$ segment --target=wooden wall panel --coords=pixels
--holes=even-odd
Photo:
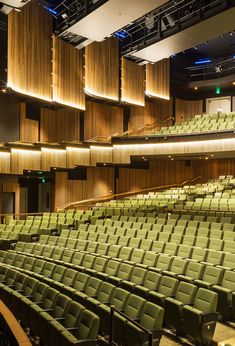
[[[68,147],[66,148],[67,154],[67,167],[70,168],[74,168],[74,167],[79,165],[82,166],[89,166],[90,164],[90,148],[80,148],[72,147]]]
[[[146,188],[172,184],[180,184],[186,180],[193,179],[199,176],[202,176],[202,182],[206,182],[210,179],[217,179],[221,175],[235,175],[235,159],[210,159],[208,160],[192,160],[189,167],[186,165],[184,160],[180,161],[162,160],[151,162],[149,170],[135,169],[125,169],[123,168],[119,170],[119,177],[117,185],[117,190],[119,193],[127,191],[135,191]]]
[[[56,172],[55,189],[55,208],[60,208],[68,203],[107,195],[113,193],[114,187],[114,172],[113,168],[99,167],[90,168],[87,169],[87,180],[69,180],[66,172]]]
[[[44,171],[49,171],[53,168],[65,168],[67,167],[66,150],[60,150],[48,148],[42,148],[42,162],[41,169]]]
[[[80,111],[72,109],[61,109],[57,110],[57,111],[45,108],[41,108],[40,136],[40,141],[43,142],[77,141],[79,141],[80,137]]]
[[[123,110],[121,107],[98,103],[89,101],[86,106],[86,110],[84,118],[84,140],[88,140],[97,136],[103,136],[108,137],[116,133],[123,133]]]
[[[35,143],[39,141],[38,140],[39,126],[38,121],[26,118],[26,104],[24,103],[20,103],[20,141],[25,142],[31,143]]]
[[[115,100],[119,100],[119,43],[118,39],[112,37],[100,42],[94,42],[86,47],[85,56],[85,89],[87,93],[97,97]]]
[[[164,59],[154,64],[147,64],[146,67],[146,94],[152,97],[157,97],[157,98],[169,100],[170,98],[170,59]]]
[[[13,89],[24,94],[51,101],[52,93],[51,87],[52,81],[51,75],[52,69],[51,58],[52,60],[51,47],[52,23],[52,16],[43,8],[41,3],[37,1],[31,1],[23,7],[20,12],[12,11],[8,16],[8,85]]]
[[[176,99],[176,107],[175,122],[178,124],[182,122],[190,120],[197,114],[202,114],[203,112],[203,101],[201,100],[188,100]]]
[[[90,152],[91,158],[91,164],[92,166],[96,166],[97,163],[112,163],[112,152],[113,148],[111,147],[105,147],[91,146]]]
[[[10,166],[11,154],[8,152],[0,152],[0,172],[1,174],[6,173],[10,173]]]
[[[146,124],[151,124],[157,121],[161,121],[166,119],[169,117],[173,116],[173,100],[171,99],[170,101],[164,100],[158,100],[154,102],[152,102],[146,101],[145,106],[145,107],[132,106],[131,109],[130,118],[128,126],[129,131],[130,130],[136,128],[137,128]],[[164,127],[167,124],[163,124]]]
[[[77,49],[73,46],[67,43],[53,35],[53,100],[60,103],[76,108],[84,110],[85,108],[84,78],[83,55],[83,51]]]
[[[122,80],[121,93],[121,100],[127,103],[142,106],[146,105],[145,104],[145,96],[144,89],[145,85],[144,78],[144,68],[136,63],[125,58],[122,58],[122,69],[121,76]]]
[[[11,173],[16,174],[23,174],[24,169],[25,170],[41,170],[41,151],[26,150],[20,149],[12,149],[11,152]]]

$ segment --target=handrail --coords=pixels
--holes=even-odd
[[[163,120],[157,120],[152,123],[147,123],[143,125],[133,129],[120,133],[116,133],[110,136],[96,136],[88,140],[88,142],[94,142],[100,139],[101,140],[105,140],[103,141],[108,142],[110,141],[112,137],[120,136],[120,137],[132,134],[136,132],[138,133],[139,132],[148,128],[152,128],[156,125],[164,123],[174,119],[175,118],[171,116]]]
[[[148,124],[150,123],[147,123],[137,128],[132,129],[125,132],[121,135],[121,136],[133,134],[133,133],[137,132],[137,133],[141,131],[146,129],[147,128],[151,128],[155,126],[156,125],[164,123],[174,119],[174,117],[170,116],[172,117],[169,117],[163,120],[156,120],[155,122]]]
[[[0,316],[3,318],[7,325],[10,330],[12,336],[16,341],[18,345],[19,346],[32,346],[32,344],[26,334],[13,314],[4,303],[0,300]]]
[[[86,203],[93,202],[93,203],[109,199],[113,199],[115,197],[131,196],[132,195],[150,191],[160,190],[175,187],[181,187],[187,184],[189,184],[193,183],[198,180],[200,180],[203,178],[199,176],[191,180],[187,180],[180,184],[172,184],[159,186],[151,187],[135,191],[132,191],[115,194],[102,196],[98,198],[93,198],[75,202],[71,202],[62,207],[56,209],[65,210],[72,206],[78,205],[82,205]]]
[[[132,319],[122,312],[115,308],[115,306],[110,306],[110,330],[109,345],[115,345],[117,344],[113,341],[114,323],[114,312],[118,313],[121,316],[125,318],[125,319],[133,324],[143,331],[144,333],[148,335],[148,345],[151,346],[152,346],[153,342],[153,337],[152,332],[148,330]]]

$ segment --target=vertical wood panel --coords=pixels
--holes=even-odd
[[[41,170],[41,151],[26,150],[18,149],[12,149],[11,152],[11,173],[16,174],[23,174],[24,169],[25,170]]]
[[[55,187],[55,208],[58,208],[62,207],[66,204],[71,202],[103,196],[112,193],[114,188],[114,170],[111,168],[96,167],[92,168],[91,167],[87,169],[87,180],[68,180],[67,173],[63,172],[56,172]]]
[[[86,141],[97,136],[104,136],[108,137],[116,133],[123,133],[123,110],[121,107],[113,106],[108,105],[94,102],[87,102],[85,115],[84,118],[84,137]]]
[[[52,70],[51,57],[52,59],[51,48],[52,20],[52,16],[43,8],[41,3],[37,1],[32,1],[22,7],[20,12],[12,11],[8,16],[8,85],[13,89],[22,93],[50,101],[52,96],[51,86],[52,82],[51,74]]]
[[[94,42],[86,47],[85,56],[85,89],[87,93],[97,97],[110,99],[115,100],[119,100],[119,43],[118,39],[112,37],[107,39],[102,42]]]
[[[38,142],[38,121],[26,118],[26,104],[24,103],[20,103],[20,141],[24,142],[33,143]]]
[[[59,39],[53,35],[53,100],[60,103],[76,108],[81,109],[85,109],[84,78],[83,58],[83,54],[82,50],[78,50],[73,46]]]
[[[42,108],[41,111],[40,136],[40,142],[49,142],[72,141],[79,141],[80,137],[80,111],[78,110],[70,109],[52,110],[46,108]]]
[[[173,115],[173,103],[172,98],[170,101],[162,100],[158,100],[154,102],[151,102],[147,101],[146,100],[145,107],[132,106],[131,109],[131,115],[128,126],[129,130],[136,128],[137,128],[146,124],[151,124],[157,121],[161,121]]]
[[[42,168],[40,168],[44,171],[50,171],[52,167],[53,168],[65,168],[67,167],[66,150],[61,150],[46,148],[42,148]]]
[[[150,96],[164,99],[169,100],[170,98],[170,59],[164,59],[154,64],[147,64],[146,67],[146,94]]]
[[[176,111],[175,120],[178,124],[184,121],[186,121],[190,120],[197,114],[202,114],[203,112],[203,101],[201,100],[188,100],[176,99]]]
[[[122,74],[121,72],[122,79],[122,83],[121,98],[124,102],[141,106],[145,105],[144,82],[144,70],[143,66],[140,66],[136,63],[125,58],[122,58]]]
[[[117,190],[119,193],[127,191],[133,191],[150,187],[172,184],[179,184],[187,180],[196,178],[198,176],[202,176],[202,182],[206,182],[210,179],[217,179],[221,175],[234,175],[235,169],[235,159],[213,159],[209,160],[191,160],[191,165],[187,167],[184,160],[180,161],[181,160],[174,161],[162,160],[151,162],[149,170],[133,169],[125,169],[123,168],[119,170],[119,177],[117,186]]]
[[[0,173],[10,173],[10,166],[11,154],[7,152],[0,152]]]

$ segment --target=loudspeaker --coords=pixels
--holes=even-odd
[[[87,168],[85,167],[80,166],[76,168],[76,169],[68,171],[68,180],[87,180]]]
[[[187,167],[191,167],[191,160],[185,160],[185,166]]]

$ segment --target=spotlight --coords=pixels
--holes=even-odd
[[[61,16],[64,20],[68,18],[68,16],[66,12],[61,15]]]
[[[196,86],[195,85],[194,90],[198,90],[198,87]]]
[[[235,86],[235,80],[232,84]]]

